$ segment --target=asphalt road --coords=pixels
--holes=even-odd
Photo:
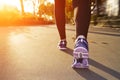
[[[99,28],[93,27],[89,29],[88,39],[90,50],[90,54],[89,52],[90,57],[89,61],[90,65],[89,69],[75,69],[71,68],[71,66],[73,59],[72,54],[74,47],[75,31],[75,27],[71,25],[67,25],[66,32],[67,30],[67,36],[68,46],[67,44],[68,49],[65,51],[61,51],[57,48],[57,44],[59,40],[59,36],[56,28],[55,25],[42,25],[40,26],[30,26],[4,27],[0,27],[0,80],[120,80],[120,32],[109,28]]]

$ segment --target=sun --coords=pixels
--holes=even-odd
[[[9,6],[13,6],[18,8],[19,10],[21,8],[19,0],[0,0],[0,8],[1,8],[7,5]]]
[[[16,7],[19,11],[21,11],[21,7],[20,0],[0,0],[0,11],[2,8],[3,10],[5,6],[12,6]],[[33,13],[34,11],[34,6],[32,0],[24,0],[24,11],[27,12]],[[54,0],[46,0],[46,1],[51,3],[54,4]],[[36,2],[38,1],[36,0],[35,0]]]
[[[0,0],[0,9],[4,9],[5,6],[9,6],[16,7],[20,12],[21,10],[21,5],[20,0]],[[24,11],[27,12],[33,12],[33,4],[31,0],[27,0],[25,1],[24,2]]]

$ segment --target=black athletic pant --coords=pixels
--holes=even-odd
[[[80,36],[78,35],[84,35],[87,39],[88,28],[89,30],[90,16],[91,15],[90,8],[90,0],[74,0],[72,1],[74,10],[74,16],[76,28],[76,37]],[[67,0],[55,0],[55,15],[56,23],[61,40],[62,39],[66,39],[65,24],[65,1]]]

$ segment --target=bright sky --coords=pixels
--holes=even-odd
[[[0,5],[13,5],[17,6],[19,4],[19,0],[0,0]]]
[[[5,5],[14,6],[18,8],[20,10],[21,9],[19,0],[0,0],[0,9],[4,7]]]
[[[0,9],[5,5],[9,5],[14,6],[18,8],[18,10],[21,10],[20,0],[0,0]],[[25,1],[24,2],[24,8],[25,12],[33,12],[34,8],[33,9],[33,4],[31,0],[27,0]],[[54,3],[54,0],[46,0],[52,3]],[[36,1],[38,0],[34,0]]]
[[[48,0],[49,2],[54,3],[54,0]]]

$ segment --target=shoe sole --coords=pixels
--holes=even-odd
[[[80,59],[80,58],[84,59],[88,59],[89,58],[88,51],[88,50],[82,47],[78,47],[74,49],[73,56],[75,59]],[[82,62],[81,64],[77,63],[73,65],[72,64],[72,68],[89,68],[89,66],[88,61],[85,62],[88,64],[84,65]]]
[[[88,69],[90,67],[88,66],[83,66],[80,65],[76,66],[72,66],[72,68],[77,69]]]
[[[82,47],[77,47],[79,48],[75,48],[73,54],[74,58],[79,59],[80,58],[84,58],[82,59],[86,58],[89,58],[88,51],[88,50]]]
[[[61,50],[66,50],[68,48],[62,48],[58,46],[57,47]]]

